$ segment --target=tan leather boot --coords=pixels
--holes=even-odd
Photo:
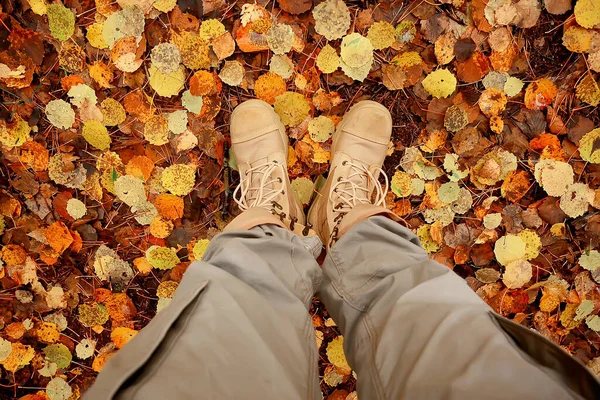
[[[261,224],[275,224],[292,230],[298,233],[307,232],[304,228],[305,218],[302,206],[290,185],[287,169],[288,137],[279,117],[268,103],[260,100],[248,100],[237,107],[231,115],[230,130],[232,149],[240,173],[240,183],[233,193],[233,197],[243,212],[226,227],[225,231],[231,230],[248,229]]]
[[[392,119],[388,110],[380,104],[372,101],[361,101],[350,109],[339,124],[333,136],[332,157],[329,175],[326,183],[320,191],[308,214],[308,221],[323,241],[329,247],[354,224],[372,215],[384,214],[393,219],[398,219],[392,212],[385,208],[385,198],[388,188],[388,180],[381,168],[387,152],[392,130]],[[385,185],[383,188],[378,179],[381,173],[385,178]]]

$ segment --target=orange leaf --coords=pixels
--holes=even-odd
[[[57,221],[48,227],[45,231],[45,235],[47,240],[49,244],[56,252],[60,254],[70,246],[73,241],[73,238],[70,233],[69,230],[63,222]]]
[[[102,303],[106,306],[114,328],[121,326],[129,327],[133,327],[132,319],[136,315],[137,311],[135,306],[130,298],[124,293],[113,293]]]
[[[145,182],[149,179],[154,168],[154,162],[149,157],[145,156],[138,156],[140,155],[132,157],[129,161],[126,166],[126,174],[134,176],[143,179]]]
[[[527,108],[533,110],[540,110],[551,104],[557,94],[557,89],[554,83],[546,78],[542,78],[537,81],[533,82],[527,87],[524,100]]]
[[[82,239],[78,231],[70,231],[71,235],[72,235],[73,241],[69,248],[72,251],[76,253],[80,253],[79,252],[82,248]]]
[[[65,191],[58,194],[52,199],[52,205],[55,211],[63,218],[69,221],[74,221],[74,219],[68,212],[66,208],[68,202],[72,197],[70,192]]]
[[[464,82],[471,83],[476,82],[480,80],[487,74],[489,70],[489,66],[487,57],[483,54],[477,51],[476,50],[470,58],[463,62],[457,64],[457,75],[458,79]]]
[[[222,91],[222,84],[220,79],[216,73],[203,70],[199,70],[191,77],[189,82],[190,88],[190,93],[195,96],[204,96],[218,94]]]
[[[530,147],[534,150],[538,151],[542,151],[546,146],[556,146],[560,147],[561,145],[559,140],[557,136],[550,134],[542,134],[535,138],[530,141]]]
[[[19,265],[24,263],[26,259],[27,255],[25,249],[18,245],[14,244],[8,244],[1,249],[0,255],[3,261],[8,265]]]
[[[165,193],[157,197],[154,204],[157,209],[159,214],[163,217],[168,219],[173,220],[183,217],[184,207],[184,203],[183,198],[171,194]]]
[[[84,84],[84,82],[83,78],[78,75],[69,75],[64,77],[60,80],[62,89],[68,92],[72,87],[80,84]]]
[[[120,349],[128,342],[137,335],[138,331],[136,330],[125,327],[117,327],[112,331],[110,336],[116,347]]]

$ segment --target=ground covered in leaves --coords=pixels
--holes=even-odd
[[[238,179],[229,150],[228,120],[233,107],[255,96],[274,105],[291,137],[288,165],[294,189],[308,205],[316,179],[328,169],[332,131],[350,105],[367,98],[386,104],[394,118],[393,138],[384,168],[392,184],[386,203],[417,233],[431,257],[453,269],[497,312],[545,335],[599,374],[600,370],[600,251],[600,190],[600,86],[600,0],[459,0],[374,2],[330,0],[231,1],[217,0],[3,0],[0,4],[0,308],[0,389],[2,398],[76,399],[91,385],[104,363],[168,304],[191,260],[200,259],[209,242],[238,211],[230,197]],[[355,378],[343,355],[343,337],[317,298],[311,308],[320,352],[321,388],[328,400],[356,399]]]

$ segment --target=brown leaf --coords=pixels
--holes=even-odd
[[[278,3],[281,9],[291,14],[301,14],[311,9],[312,5],[312,0],[279,0]]]

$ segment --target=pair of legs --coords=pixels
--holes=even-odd
[[[446,267],[428,259],[412,232],[384,216],[373,216],[355,225],[330,249],[321,271],[314,258],[322,249],[318,237],[301,237],[279,226],[263,225],[247,231],[233,231],[221,234],[212,241],[203,260],[189,267],[171,304],[157,315],[137,336],[109,361],[88,394],[89,399],[320,399],[317,352],[311,318],[308,311],[313,294],[318,293],[342,331],[349,363],[357,373],[359,399],[558,399],[591,398],[597,388],[585,381],[570,388],[567,373],[582,374],[586,369],[545,339],[521,326],[502,327],[501,323],[512,324],[496,317],[463,280]],[[536,351],[531,351],[516,340],[536,342]],[[544,356],[555,356],[556,366],[545,365]],[[575,393],[578,387],[588,392]]]
[[[532,398],[547,399],[594,398],[598,393],[598,383],[588,370],[552,343],[528,329],[497,316],[459,277],[446,267],[428,259],[414,235],[380,204],[385,194],[377,180],[392,122],[378,106],[366,104],[353,110],[340,124],[333,139],[332,171],[306,222],[301,208],[292,197],[284,161],[288,151],[285,131],[260,103],[250,103],[240,107],[245,123],[243,130],[232,120],[232,141],[242,180],[236,199],[244,211],[229,227],[212,241],[202,260],[190,265],[171,303],[116,355],[109,360],[86,399],[185,399],[189,398],[216,399],[321,399],[314,332],[308,310],[312,297],[318,293],[344,335],[347,359],[357,374],[359,399],[395,399]],[[322,270],[315,261],[325,243],[327,254]]]

